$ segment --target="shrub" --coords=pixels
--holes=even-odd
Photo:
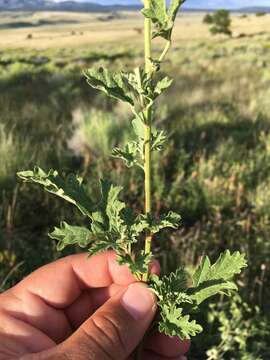
[[[204,23],[211,25],[210,30],[210,31],[213,35],[220,34],[224,34],[230,36],[232,36],[231,25],[231,20],[229,11],[221,9],[221,10],[216,11],[213,15],[207,14],[204,19]]]

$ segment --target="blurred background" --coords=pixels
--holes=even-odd
[[[168,132],[169,140],[163,152],[155,155],[153,195],[155,214],[171,209],[180,213],[183,219],[181,228],[174,232],[163,232],[155,242],[155,252],[166,273],[181,263],[193,268],[205,252],[214,259],[223,249],[239,250],[246,253],[250,265],[238,282],[241,297],[235,296],[230,300],[219,296],[206,305],[201,319],[206,331],[194,341],[189,359],[265,360],[270,358],[270,291],[269,287],[270,257],[270,6],[267,1],[197,1],[188,0],[178,18],[174,36],[174,46],[161,71],[175,78],[174,84],[157,105],[157,126]],[[125,187],[124,198],[131,207],[140,211],[143,205],[143,181],[135,169],[127,170],[121,162],[110,157],[112,147],[122,144],[132,136],[129,123],[132,118],[128,108],[91,89],[86,83],[82,71],[88,67],[102,65],[115,69],[131,69],[143,62],[143,21],[137,1],[118,1],[118,6],[112,5],[113,1],[102,1],[98,4],[87,2],[53,2],[41,0],[0,0],[0,291],[4,291],[36,268],[77,249],[71,249],[62,254],[57,253],[55,243],[46,236],[63,219],[74,225],[82,225],[84,220],[74,208],[33,185],[22,184],[16,177],[16,172],[38,165],[46,169],[54,168],[64,175],[73,172],[82,176],[89,195],[95,197],[99,177],[105,177]],[[230,11],[212,12],[224,6],[229,7]],[[159,50],[161,43],[156,40],[155,51]]]

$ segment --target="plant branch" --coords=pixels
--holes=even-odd
[[[165,47],[161,55],[160,56],[158,61],[160,62],[158,63],[162,63],[165,58],[167,54],[170,49],[171,45],[171,40],[167,40]]]
[[[152,114],[152,106],[151,106],[145,110],[145,128],[144,159],[145,181],[145,213],[150,216],[151,212],[151,136]],[[144,22],[145,52],[145,70],[150,79],[152,76],[152,60],[151,62],[152,46],[151,42],[152,40],[152,36],[151,19],[145,18]],[[145,253],[149,254],[151,251],[152,234],[148,233],[145,239]],[[151,0],[145,0],[144,5],[145,9],[150,9]],[[146,283],[148,279],[148,273],[143,274],[143,279]]]

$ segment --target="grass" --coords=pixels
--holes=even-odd
[[[233,15],[233,38],[211,37],[206,26],[200,23],[204,14],[184,14],[177,21],[174,49],[165,64],[166,72],[176,77],[173,87],[158,105],[158,125],[169,133],[169,143],[164,158],[157,160],[154,170],[154,207],[159,213],[171,208],[183,215],[182,228],[170,236],[165,232],[154,247],[166,273],[180,261],[195,263],[205,251],[213,256],[228,247],[246,252],[249,258],[249,269],[239,283],[241,294],[252,311],[243,311],[247,333],[258,306],[268,328],[270,256],[269,227],[270,189],[270,119],[269,86],[270,28],[269,15],[262,17]],[[87,180],[86,187],[91,196],[96,197],[96,180],[104,170],[109,178],[117,177],[130,191],[125,200],[135,209],[141,208],[143,200],[140,191],[142,184],[134,172],[126,174],[121,163],[114,159],[105,160],[112,144],[108,142],[108,134],[113,145],[124,141],[128,124],[124,122],[126,110],[102,96],[98,96],[87,87],[81,71],[95,63],[121,68],[123,63],[130,68],[140,63],[142,56],[136,36],[143,22],[134,14],[127,14],[128,18],[116,19],[109,22],[100,22],[98,14],[47,13],[21,14],[1,13],[0,25],[17,21],[35,23],[41,20],[61,21],[61,25],[45,25],[36,27],[0,29],[0,117],[1,121],[0,152],[5,155],[0,167],[0,284],[17,263],[25,262],[5,282],[5,289],[38,266],[57,257],[54,245],[45,234],[64,217],[73,224],[79,224],[76,213],[58,201],[33,188],[18,188],[14,175],[18,167],[23,168],[35,163],[45,168],[55,167],[66,173],[73,171],[82,174]],[[236,343],[230,344],[233,348],[218,359],[268,359],[270,354],[266,344],[259,354],[252,348],[266,339],[264,335],[257,336],[253,331],[245,341],[247,348],[243,356]],[[223,334],[217,319],[209,321],[207,312],[204,320],[208,325],[208,335],[199,345],[195,344],[190,359],[205,359],[207,350],[216,346],[220,351],[220,340]],[[164,256],[164,245],[170,250],[168,257]],[[45,56],[47,62],[40,64],[37,60]],[[107,112],[105,118],[99,114],[102,108]],[[96,32],[98,20],[101,31]],[[33,39],[25,39],[30,32]]]

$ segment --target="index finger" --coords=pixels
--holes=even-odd
[[[127,266],[122,266],[118,265],[114,251],[109,251],[93,256],[89,258],[85,253],[69,256],[44,266],[40,268],[27,277],[13,288],[11,291],[21,297],[30,293],[39,297],[48,304],[57,308],[64,308],[74,302],[79,296],[84,289],[91,288],[102,288],[107,287],[113,284],[122,285],[128,285],[136,280],[133,276]]]

